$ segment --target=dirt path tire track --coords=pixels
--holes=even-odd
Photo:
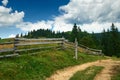
[[[50,77],[45,80],[68,80],[78,71],[84,70],[85,69],[89,67],[94,65],[99,66],[104,66],[105,68],[98,74],[97,75],[94,80],[111,80],[111,75],[112,77],[111,71],[112,67],[116,65],[120,65],[120,61],[114,61],[110,59],[108,60],[104,60],[92,62],[87,63],[80,65],[75,66],[66,68],[61,70],[56,71],[55,74],[54,74]]]
[[[99,64],[99,66],[104,66],[104,68],[99,74],[98,73],[94,79],[95,80],[111,80],[111,76],[112,77],[114,72],[115,72],[113,69],[115,66],[120,65],[120,61],[119,61],[107,60],[109,61],[104,61]]]

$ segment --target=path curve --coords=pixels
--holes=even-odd
[[[111,71],[112,67],[116,65],[120,65],[120,61],[116,61],[110,59],[106,60],[101,60],[93,62],[86,63],[84,64],[71,67],[66,68],[61,70],[56,71],[55,74],[54,74],[50,77],[45,80],[68,80],[78,71],[84,70],[85,69],[89,67],[94,65],[99,66],[104,66],[105,68],[98,74],[97,75],[94,80],[111,80],[111,75],[112,77]]]

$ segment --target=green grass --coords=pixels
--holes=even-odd
[[[112,72],[112,76],[113,75],[111,80],[120,80],[120,65],[117,65],[113,66],[112,70],[111,68]],[[116,57],[117,56],[113,56],[108,58],[112,59],[116,61],[120,61],[120,58]]]
[[[73,58],[74,54],[74,51],[70,49],[62,50],[52,49],[49,49],[45,50],[41,50],[35,53],[39,53],[38,54],[31,56],[26,54],[22,56],[18,57],[7,58],[3,59],[0,60],[0,80],[45,80],[46,77],[48,77],[53,74],[56,70],[65,68],[66,67],[75,65],[80,64],[87,62],[94,61],[99,59],[103,59],[103,57],[102,56],[98,56],[88,55],[82,53],[78,53],[78,60],[76,60]]]
[[[13,42],[14,40],[14,38],[7,38],[5,39],[0,39],[0,43],[9,42]]]
[[[120,58],[115,56],[114,56],[110,57],[110,58],[116,61],[120,61]]]
[[[111,80],[120,80],[120,66],[115,66],[113,69],[114,73]]]
[[[16,48],[21,49],[26,49],[35,48],[46,47],[51,46],[49,47],[53,46],[51,47],[60,46],[60,44],[41,44],[43,45],[39,44],[41,45],[32,45],[20,46]]]
[[[91,66],[93,67],[88,67],[88,68],[82,71],[79,71],[73,75],[74,76],[69,79],[71,80],[94,80],[94,78],[96,75],[98,73],[104,68],[100,66]]]

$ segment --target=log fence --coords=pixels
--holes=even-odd
[[[0,54],[0,58],[8,57],[17,56],[19,55],[19,52],[26,51],[37,50],[41,49],[45,49],[52,48],[61,47],[62,49],[71,48],[74,50],[75,58],[76,59],[78,58],[77,53],[78,55],[78,50],[81,52],[95,54],[102,54],[102,50],[93,49],[83,45],[78,44],[77,39],[75,39],[75,43],[69,42],[70,41],[63,39],[65,38],[50,38],[36,39],[32,39],[20,38],[16,38],[15,37],[14,42],[10,42],[0,43],[0,45],[8,45],[12,44],[13,46],[12,48],[6,49],[0,49],[0,53],[6,52],[10,52],[13,54],[1,55]],[[34,46],[37,45],[48,45],[46,46],[42,46],[38,47],[40,46],[25,48],[18,48],[22,46],[22,47],[25,46],[23,47],[30,46]],[[52,45],[52,46],[49,44],[55,44],[58,46]]]

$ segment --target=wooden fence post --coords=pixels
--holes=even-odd
[[[15,45],[19,42],[18,41],[15,37],[14,42],[14,54],[16,54],[17,46]]]
[[[62,43],[61,44],[63,50],[65,48],[64,43],[65,38],[63,36],[62,39]]]
[[[75,58],[77,61],[78,57],[78,47],[77,49],[78,45],[77,38],[75,38]]]
[[[103,55],[102,50],[100,50],[100,55],[104,56],[104,53]]]
[[[102,54],[102,50],[100,50],[100,54]]]

